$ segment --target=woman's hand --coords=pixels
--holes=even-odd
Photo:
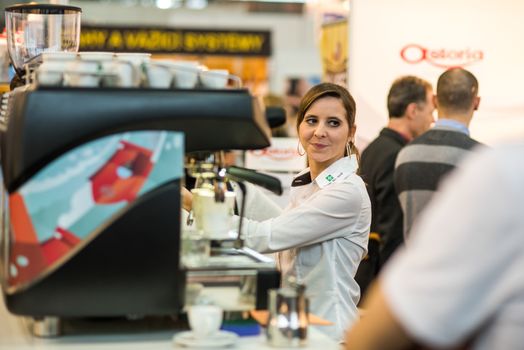
[[[192,194],[187,188],[183,187],[181,189],[182,205],[183,209],[184,209],[189,212],[190,211],[192,210],[192,199],[193,195]]]

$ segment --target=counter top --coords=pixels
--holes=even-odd
[[[105,319],[71,320],[63,323],[63,335],[55,338],[35,338],[29,332],[31,323],[30,319],[15,316],[10,314],[5,307],[3,300],[0,297],[0,350],[58,350],[63,349],[72,350],[83,349],[126,350],[152,349],[159,350],[183,349],[173,343],[172,338],[177,333],[188,329],[185,321],[176,321],[169,318],[148,318],[135,320],[117,319]],[[299,348],[305,350],[312,349],[339,349],[338,344],[310,325],[308,332],[308,346]],[[236,345],[227,349],[245,349],[254,350],[273,349],[266,342],[265,333],[257,336],[240,337]]]

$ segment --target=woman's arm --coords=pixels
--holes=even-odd
[[[282,209],[257,186],[249,183],[245,183],[246,189],[246,193],[245,198],[246,202],[244,216],[245,218],[254,220],[261,221],[276,217],[282,213]],[[237,195],[237,203],[239,211],[241,210],[242,202],[244,199],[240,190],[235,182],[232,182],[233,186]]]
[[[371,211],[368,197],[363,184],[349,183],[331,185],[330,191],[322,190],[306,199],[304,203],[294,208],[286,210],[283,214],[275,218],[259,222],[246,219],[242,231],[248,246],[260,252],[273,252],[298,247],[305,246],[335,238],[353,235],[357,244],[362,245],[366,248],[371,216]]]

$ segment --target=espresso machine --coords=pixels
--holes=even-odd
[[[211,255],[222,255],[221,262],[191,270],[180,263],[181,204],[180,199],[185,153],[198,152],[210,153],[226,150],[260,149],[269,146],[270,129],[263,108],[247,89],[175,89],[43,86],[25,77],[25,83],[4,96],[0,121],[1,193],[0,276],[4,301],[10,313],[35,319],[35,335],[56,335],[58,322],[64,318],[179,315],[183,311],[186,282],[188,278],[202,282],[221,281],[221,276],[239,275],[238,281],[245,281],[248,275],[254,287],[254,308],[264,308],[268,289],[278,287],[280,277],[273,261],[242,246],[240,238],[232,247],[218,247]],[[47,23],[48,17],[81,12],[69,6],[30,4],[5,10],[19,17],[29,14]],[[216,177],[220,180],[234,179],[242,186],[243,181],[255,182],[277,192],[280,184],[246,169],[230,167]],[[16,41],[10,44],[10,56],[18,72],[32,73],[27,63],[39,52],[24,49]],[[66,41],[69,48],[72,28],[68,28]],[[23,26],[20,22],[16,34],[23,35]]]

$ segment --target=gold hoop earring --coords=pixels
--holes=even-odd
[[[304,156],[306,152],[305,151],[302,147],[302,153],[300,150],[301,146],[302,146],[300,142],[301,141],[298,141],[297,148],[297,152],[299,155],[300,156]]]

